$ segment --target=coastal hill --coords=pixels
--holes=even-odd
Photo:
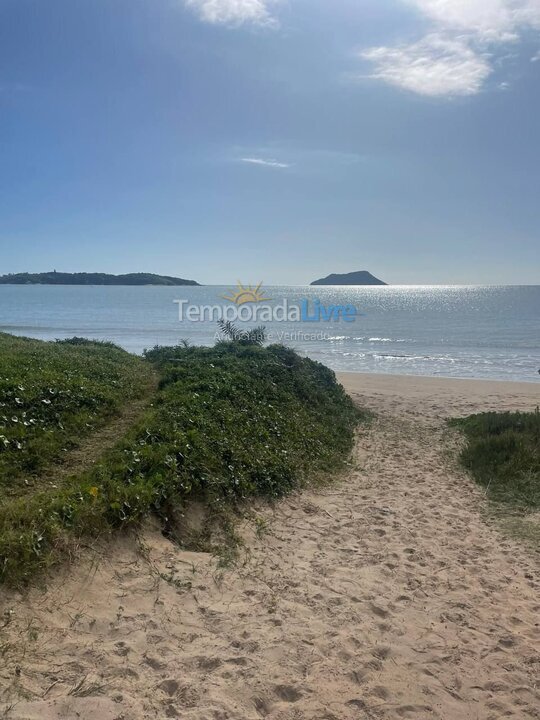
[[[200,285],[196,281],[169,276],[165,276],[148,273],[132,273],[117,275],[102,273],[68,273],[52,271],[43,273],[25,273],[11,274],[0,276],[0,284],[39,284],[62,285],[128,285],[133,286],[146,285],[169,286],[179,286],[186,285],[193,286]]]
[[[382,286],[387,284],[373,275],[369,272],[364,270],[342,274],[331,274],[324,278],[316,280],[310,284],[313,286],[320,285],[375,285]]]

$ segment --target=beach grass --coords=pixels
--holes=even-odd
[[[534,412],[509,412],[499,413],[491,412],[473,415],[466,418],[452,421],[453,425],[458,427],[465,433],[466,443],[461,453],[461,462],[471,473],[474,479],[485,488],[492,501],[510,506],[517,511],[536,511],[540,509],[540,413],[538,409]]]
[[[282,346],[265,347],[236,342],[220,342],[213,348],[186,347],[154,348],[143,358],[124,357],[126,376],[117,364],[123,352],[107,345],[39,343],[35,341],[13,341],[10,370],[2,372],[11,397],[14,386],[36,387],[35,400],[27,408],[38,407],[49,384],[60,397],[75,387],[86,389],[72,412],[65,411],[60,429],[54,416],[48,425],[53,448],[48,448],[45,431],[38,436],[51,463],[75,426],[89,422],[85,414],[90,411],[92,420],[112,412],[123,397],[128,397],[135,378],[158,373],[160,384],[153,401],[136,423],[93,466],[81,469],[61,483],[7,497],[0,505],[0,579],[18,586],[64,557],[84,538],[135,524],[150,513],[156,513],[165,523],[190,500],[202,500],[216,511],[237,506],[256,494],[273,499],[293,490],[319,474],[339,470],[349,457],[359,413],[331,370]],[[9,476],[10,462],[14,472],[21,472],[17,455],[9,447],[0,451],[5,479]],[[61,382],[64,351],[79,369],[77,378],[85,371],[84,381],[67,376],[65,389]],[[36,372],[50,363],[56,368],[55,383],[35,379]],[[24,383],[18,370],[17,351],[26,359]],[[86,396],[98,401],[85,405]],[[34,348],[30,357],[26,342]]]
[[[153,380],[151,368],[142,360],[109,343],[101,343],[75,338],[70,341],[46,342],[0,333],[0,489],[3,494],[17,493],[19,484],[29,475],[36,476],[50,465],[60,461],[66,453],[116,414],[130,400],[143,396],[151,387]]]

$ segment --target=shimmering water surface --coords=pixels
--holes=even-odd
[[[540,286],[399,286],[377,287],[295,287],[265,287],[266,293],[275,303],[287,298],[291,305],[307,298],[312,302],[317,299],[325,305],[354,304],[359,312],[356,322],[306,323],[265,323],[273,341],[282,341],[337,370],[367,372],[540,381]],[[0,331],[46,339],[63,338],[75,335],[111,340],[135,353],[158,344],[173,344],[184,338],[195,344],[213,344],[216,332],[214,322],[179,322],[175,299],[186,299],[194,304],[211,305],[228,303],[221,297],[231,289],[227,287],[16,286],[0,285]],[[319,335],[313,339],[302,338],[303,333]]]

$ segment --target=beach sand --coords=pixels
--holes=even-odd
[[[245,542],[238,565],[221,570],[209,554],[181,551],[162,536],[157,525],[150,523],[135,537],[122,537],[85,553],[78,563],[55,573],[45,588],[35,588],[25,597],[3,591],[0,612],[0,701],[14,705],[3,713],[6,718],[105,720],[179,717],[185,720],[329,720],[425,718],[460,720],[540,717],[540,570],[537,553],[502,532],[497,521],[490,517],[483,493],[456,465],[460,436],[445,425],[444,418],[487,409],[532,409],[540,403],[540,383],[515,383],[348,374],[339,377],[357,402],[377,412],[376,419],[360,430],[352,467],[342,479],[332,485],[295,494],[272,507],[256,505],[258,521],[246,520],[240,530]]]

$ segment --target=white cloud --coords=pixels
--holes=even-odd
[[[271,26],[277,23],[270,13],[269,6],[273,0],[185,0],[187,6],[195,9],[203,21],[215,24],[223,24],[236,26],[248,23]]]
[[[285,169],[290,167],[290,164],[280,162],[274,159],[266,159],[258,157],[245,157],[241,158],[241,162],[251,164],[269,167],[281,169]]]
[[[423,14],[444,28],[448,29],[452,28],[462,32],[470,32],[487,39],[507,39],[514,38],[516,30],[521,21],[520,17],[526,8],[537,3],[530,0],[517,1],[513,0],[404,0],[409,4],[415,7]]]
[[[383,80],[390,84],[427,96],[445,96],[470,95],[478,92],[491,71],[490,65],[485,58],[477,54],[461,38],[449,39],[436,34],[432,34],[413,44],[395,47],[383,47],[373,48],[361,53],[362,57],[373,62],[375,67],[371,77]]]
[[[540,30],[540,0],[401,0],[406,4],[417,9],[428,23],[429,31],[423,38],[413,43],[392,47],[381,46],[364,50],[360,56],[374,63],[372,77],[423,95],[440,96],[470,95],[478,93],[491,73],[493,61],[490,56],[495,56],[502,45],[518,41],[525,31],[533,29]]]

